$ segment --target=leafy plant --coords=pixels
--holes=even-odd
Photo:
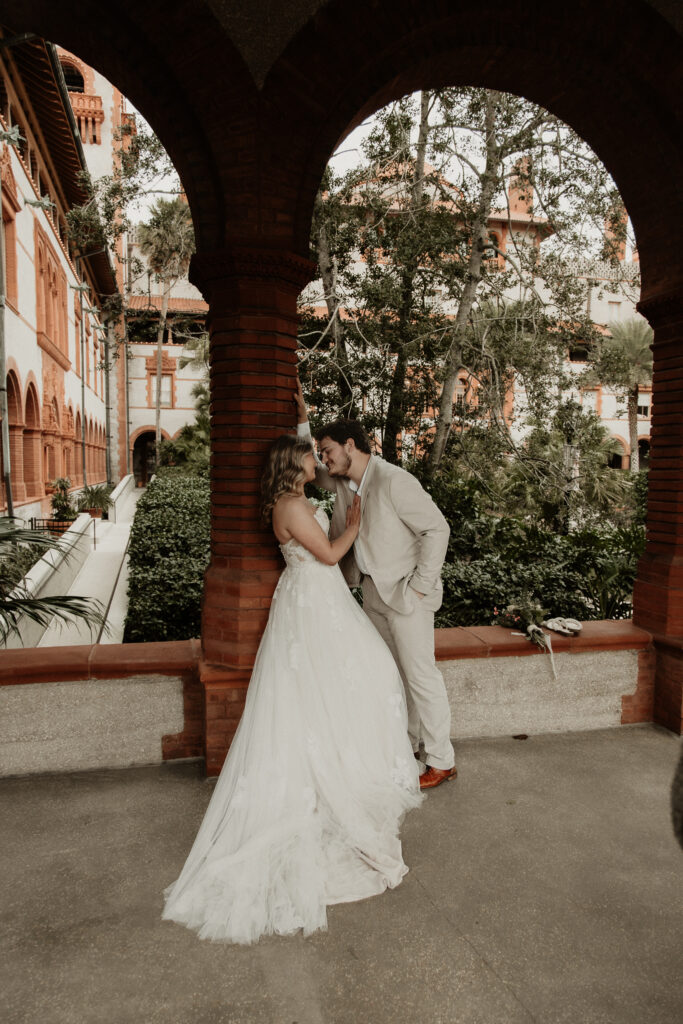
[[[58,478],[53,481],[51,485],[54,489],[51,499],[51,505],[54,519],[58,521],[62,522],[74,519],[76,515],[76,510],[73,504],[70,493],[71,483],[70,478]]]
[[[210,505],[208,480],[176,470],[161,469],[137,504],[129,546],[130,570],[128,592],[129,603],[123,642],[136,642],[186,639],[199,636],[204,575],[210,556]]]
[[[103,618],[101,603],[92,599],[75,596],[57,596],[34,598],[21,583],[26,573],[42,554],[59,546],[57,541],[48,535],[25,529],[18,521],[0,517],[0,643],[4,644],[11,635],[21,636],[21,620],[26,618],[46,628],[55,617],[62,622],[77,620],[86,621],[92,628],[102,626]]]
[[[111,485],[105,484],[100,484],[96,485],[86,485],[81,492],[78,498],[78,511],[85,511],[92,508],[105,511],[111,507],[112,503],[110,495],[112,491]]]

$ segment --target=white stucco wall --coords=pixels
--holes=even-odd
[[[26,200],[35,200],[36,194],[26,168],[18,153],[9,146],[12,171],[16,182],[20,207],[15,216],[17,276],[17,294],[16,309],[7,304],[5,315],[6,354],[9,369],[15,363],[18,372],[24,416],[27,385],[32,380],[36,387],[42,423],[45,375],[63,383],[64,405],[72,407],[75,423],[76,413],[82,407],[81,378],[75,372],[77,346],[81,345],[74,312],[74,291],[70,286],[77,283],[77,278],[63,249],[52,220],[44,211],[26,205]],[[72,369],[62,369],[38,346],[37,339],[35,226],[37,222],[48,238],[53,253],[66,276],[67,284],[66,299],[68,354]],[[97,394],[95,390],[94,353],[90,348],[90,374],[86,386],[85,415],[101,427],[105,425],[104,391],[101,372],[97,374]],[[17,505],[19,515],[40,514],[39,508],[34,510]],[[57,474],[61,476],[63,467],[57,465]]]
[[[575,653],[554,655],[558,679],[553,678],[549,656],[540,654],[522,658],[504,657],[439,662],[445,682],[452,716],[452,737],[461,738],[571,731],[620,726],[622,711],[621,697],[636,692],[638,672],[638,651],[620,651]]]
[[[124,679],[26,684],[0,687],[0,776],[152,764],[160,763],[162,759],[161,740],[164,735],[181,732],[183,728],[183,684],[180,678],[149,675]]]

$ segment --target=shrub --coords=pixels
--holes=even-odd
[[[492,514],[486,507],[486,499],[473,481],[440,479],[428,486],[451,526],[449,549],[443,570],[444,602],[436,618],[436,626],[487,625],[494,619],[494,608],[503,609],[522,593],[549,610],[549,616],[573,617],[582,620],[631,617],[631,598],[638,560],[644,548],[645,532],[641,521],[646,478],[638,480],[639,491],[630,525],[583,529],[562,536],[521,516]],[[210,507],[208,481],[179,469],[163,469],[138,503],[130,544],[129,607],[124,640],[129,641],[176,640],[200,635],[203,575],[208,564]],[[332,501],[327,492],[307,489],[330,513]]]
[[[632,516],[632,525],[582,529],[565,535],[559,535],[539,523],[514,515],[494,515],[484,510],[482,497],[467,483],[452,481],[432,489],[433,495],[449,520],[452,532],[446,563],[443,568],[444,600],[436,619],[437,626],[464,626],[490,624],[494,616],[493,608],[504,608],[522,591],[548,609],[551,616],[575,617],[581,620],[626,618],[631,616],[631,600],[638,560],[644,549],[645,537],[638,510]]]
[[[51,505],[54,519],[61,522],[65,522],[76,518],[76,510],[73,505],[69,491],[71,486],[71,482],[69,478],[57,478],[51,483],[54,490],[51,499]]]
[[[179,640],[199,636],[204,572],[209,562],[210,546],[210,505],[208,480],[167,471],[154,479],[138,503],[132,528],[129,549],[130,570],[128,590],[129,603],[124,634],[124,642]]]

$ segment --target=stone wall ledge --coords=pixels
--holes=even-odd
[[[514,635],[514,631],[498,626],[444,628],[435,630],[435,645],[437,661],[465,660],[475,658],[527,656],[544,653],[524,636]],[[645,650],[652,644],[652,634],[633,625],[630,620],[601,620],[582,623],[582,631],[576,636],[566,636],[547,630],[552,639],[552,645],[554,653],[578,653],[617,650]]]
[[[147,674],[177,676],[196,671],[200,663],[202,643],[197,639],[183,641],[128,644],[108,644],[5,650],[0,656],[0,685],[15,685],[29,683],[123,678]],[[446,628],[434,630],[437,661],[468,660],[478,658],[531,656],[542,652],[525,637],[513,635],[513,631],[497,626]],[[569,637],[551,633],[555,653],[577,653],[614,650],[646,650],[655,638],[648,632],[633,625],[629,619],[585,622],[579,636]],[[220,666],[214,666],[218,677],[225,672]]]
[[[201,653],[201,642],[194,640],[125,644],[102,644],[6,650],[0,656],[0,685],[8,685],[95,679],[118,679],[143,675],[182,676],[196,671]]]

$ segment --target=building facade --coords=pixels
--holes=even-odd
[[[80,177],[85,170],[93,179],[112,174],[127,128],[135,123],[121,92],[76,55],[37,38],[0,50],[0,157],[5,300],[2,308],[9,436],[9,496],[3,468],[0,510],[25,518],[49,516],[52,482],[66,476],[75,490],[87,483],[116,482],[131,471],[140,485],[149,477],[150,431],[153,451],[156,368],[152,339],[133,335],[126,346],[123,322],[104,323],[101,306],[111,295],[126,293],[127,256],[135,255],[136,239],[120,236],[112,253],[101,250],[80,255],[70,244],[66,219],[70,209],[89,200]],[[162,437],[173,438],[194,416],[193,386],[204,371],[181,366],[184,341],[169,328],[163,356],[162,405]],[[190,317],[202,326],[207,307],[196,289],[185,280],[173,290],[170,315]],[[148,274],[132,288],[129,312],[159,309],[160,285]]]
[[[0,127],[4,140],[0,148],[4,266],[3,340],[9,433],[10,496],[3,467],[2,505],[24,518],[47,514],[53,479],[67,476],[75,486],[101,482],[107,479],[107,418],[104,362],[106,342],[98,305],[117,288],[109,255],[101,252],[78,259],[68,242],[66,215],[71,207],[86,200],[79,176],[85,168],[85,155],[76,131],[55,48],[37,38],[16,49],[0,50]]]

